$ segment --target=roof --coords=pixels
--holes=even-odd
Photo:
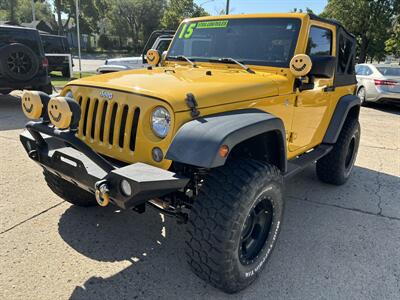
[[[0,28],[7,28],[21,30],[25,30],[38,31],[34,28],[24,27],[20,26],[8,25],[1,25],[0,23]]]
[[[354,35],[347,31],[341,23],[335,20],[323,18],[311,13],[294,13],[268,13],[246,14],[220,15],[221,16],[209,16],[194,18],[189,18],[185,20],[198,21],[229,19],[234,19],[257,18],[293,18],[304,19],[308,18],[312,20],[316,20],[322,22],[334,25],[339,28],[342,28],[346,33],[350,35],[354,38]]]

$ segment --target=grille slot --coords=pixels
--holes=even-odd
[[[98,98],[97,100],[96,98],[95,102],[92,117],[93,115],[92,119],[91,130],[91,138],[94,139],[95,130],[96,126],[97,117],[97,113],[99,102]]]
[[[124,105],[124,106],[121,119],[121,123],[119,135],[119,145],[122,149],[124,145],[125,134],[125,131],[127,119],[128,111],[129,109],[127,105]]]
[[[87,123],[89,114],[90,102],[91,102],[89,97],[87,100],[87,101],[82,103],[82,108],[84,112],[83,127],[83,135],[86,136]]]
[[[130,142],[129,146],[132,151],[136,150],[135,149],[136,136],[137,132],[138,125],[140,113],[140,109],[137,107],[134,112],[133,119],[131,134],[130,138]]]
[[[105,125],[106,115],[108,104],[109,103],[105,101],[103,105],[102,110],[100,128],[100,133],[99,138],[102,143],[104,140],[104,131]]]
[[[112,108],[112,111],[110,123],[109,139],[108,140],[108,141],[111,146],[113,144],[114,130],[117,125],[116,122],[116,117],[118,108],[118,104],[116,103],[115,102]]]

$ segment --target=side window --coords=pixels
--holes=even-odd
[[[338,54],[338,65],[337,72],[340,74],[351,74],[353,73],[352,68],[353,61],[348,61],[353,59],[352,50],[353,45],[351,41],[343,35],[340,35],[339,39]]]
[[[367,76],[372,74],[372,71],[369,67],[365,66],[365,73],[364,71],[365,74],[363,75],[367,75]]]
[[[363,66],[361,66],[357,65],[355,68],[356,75],[363,75]]]
[[[160,40],[159,45],[158,43],[157,50],[161,53],[162,53],[168,49],[170,42],[170,40]]]
[[[327,56],[331,55],[332,51],[332,31],[330,30],[314,26],[313,25],[310,29],[310,30],[307,49],[307,54],[310,56]]]

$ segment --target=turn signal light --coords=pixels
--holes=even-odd
[[[222,145],[219,150],[219,155],[224,158],[226,158],[228,156],[229,152],[229,147],[226,145]]]

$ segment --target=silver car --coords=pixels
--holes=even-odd
[[[369,102],[396,102],[400,105],[400,66],[387,65],[359,64],[355,67],[356,71],[356,77],[358,82],[357,87],[357,94],[361,100],[362,104]]]

